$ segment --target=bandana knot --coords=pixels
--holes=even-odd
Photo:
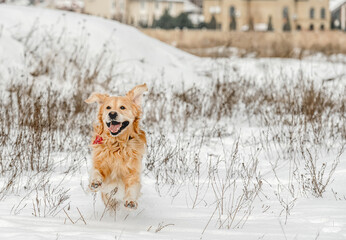
[[[102,144],[103,138],[101,136],[97,135],[93,143],[94,144]]]

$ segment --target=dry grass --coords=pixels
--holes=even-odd
[[[346,54],[346,37],[344,33],[340,32],[327,31],[323,32],[304,32],[284,33],[262,32],[224,32],[209,30],[173,30],[151,29],[141,29],[141,31],[148,35],[198,56],[207,57],[226,57],[236,55],[241,57],[250,54],[260,57],[300,58],[306,56],[319,52],[328,55],[341,53]],[[236,53],[226,50],[230,47],[240,49]]]

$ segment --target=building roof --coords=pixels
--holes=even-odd
[[[202,9],[200,7],[188,0],[185,0],[184,3],[184,12],[189,12],[198,13],[202,12]]]
[[[341,5],[346,4],[346,0],[330,0],[330,2],[329,7],[331,11],[333,11],[340,7]]]

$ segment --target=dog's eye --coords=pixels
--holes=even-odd
[[[106,109],[111,109],[111,107],[109,106],[107,106]]]
[[[124,110],[126,108],[123,106],[121,106],[120,109]]]

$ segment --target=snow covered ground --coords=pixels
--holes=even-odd
[[[315,56],[304,60],[290,59],[257,59],[253,58],[203,59],[188,54],[144,35],[134,28],[112,21],[90,16],[42,9],[0,5],[0,68],[1,110],[2,116],[1,125],[0,192],[0,239],[276,239],[346,239],[346,156],[343,150],[346,138],[345,119],[346,67],[345,56]],[[122,95],[135,84],[148,83],[151,91],[145,99],[143,125],[148,135],[148,153],[143,164],[143,188],[138,210],[129,212],[121,207],[115,215],[106,212],[100,198],[87,190],[90,165],[89,134],[96,109],[83,105],[83,100],[92,90]],[[64,112],[54,121],[63,122],[54,130],[43,130],[39,139],[25,126],[15,124],[21,118],[18,109],[31,109],[30,97],[40,93],[42,104],[53,95],[58,107],[50,103],[54,110]],[[35,150],[20,145],[42,140],[44,156],[32,154],[34,158],[46,160],[51,166],[43,171],[27,170],[14,174],[20,160],[24,167],[36,159],[26,158],[28,152]],[[39,111],[37,118],[43,118],[48,113],[47,109]],[[34,90],[26,92],[27,86],[34,86]],[[20,98],[26,99],[21,107]]]

